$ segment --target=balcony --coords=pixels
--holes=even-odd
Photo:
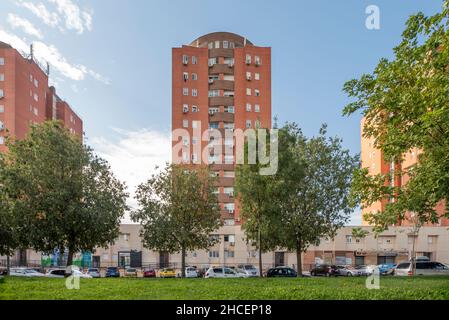
[[[234,178],[230,178],[220,177],[217,182],[216,185],[220,187],[233,187],[235,179]]]
[[[218,201],[221,203],[233,203],[235,202],[235,198],[234,197],[227,194],[219,194],[218,197]]]
[[[223,90],[234,91],[235,84],[234,81],[226,80],[214,80],[212,84],[210,84],[209,90]]]
[[[226,64],[215,64],[214,66],[210,67],[209,72],[210,75],[219,74],[225,74],[230,75],[234,74],[234,69],[228,65]]]
[[[234,106],[234,97],[227,97],[221,96],[219,97],[210,97],[209,100],[209,105],[210,107],[221,106]]]
[[[209,114],[209,118],[210,122],[224,122],[233,123],[235,117],[233,113],[221,112],[217,112],[213,114]]]
[[[234,51],[233,49],[229,49],[220,48],[216,49],[210,49],[209,52],[209,58],[216,58],[220,57],[229,58],[233,58],[234,56]]]

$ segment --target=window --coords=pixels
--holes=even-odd
[[[219,127],[219,122],[210,122],[209,124],[209,128],[212,129],[218,129]]]
[[[251,104],[247,103],[246,106],[246,110],[247,112],[251,112],[252,111],[252,107]]]
[[[256,120],[255,123],[255,128],[257,129],[261,128],[261,122],[258,120]]]
[[[199,125],[199,121],[192,121],[192,127],[193,129],[197,129]]]
[[[183,146],[188,146],[189,144],[189,137],[183,137]]]
[[[187,55],[183,55],[183,64],[187,65],[189,60],[189,57]]]
[[[218,48],[216,49],[220,48],[220,41],[215,41],[215,48]]]
[[[230,42],[229,46],[230,44],[230,48],[235,48],[235,43],[234,42]]]
[[[34,99],[37,103],[39,100],[39,98],[37,94],[34,94]]]
[[[234,188],[232,187],[225,187],[224,190],[224,194],[228,195],[229,196],[233,196],[234,194]]]
[[[120,234],[119,239],[119,240],[123,241],[127,241],[125,242],[129,241],[130,235],[131,234]]]
[[[219,252],[217,251],[209,251],[209,258],[219,258]],[[223,272],[215,272],[215,270],[214,268],[214,272],[217,273],[221,273]],[[217,270],[219,270],[218,268]]]
[[[234,113],[235,111],[235,110],[234,106],[228,106],[224,108],[224,112],[229,113]]]
[[[209,97],[218,97],[220,93],[220,91],[218,90],[210,90],[209,93]]]
[[[198,107],[194,105],[192,107],[192,112],[194,113],[198,112]]]
[[[4,137],[0,136],[0,145],[4,145]]]
[[[258,80],[256,81],[260,80],[260,74],[259,73],[255,73],[255,80]]]
[[[188,156],[186,152],[183,152],[182,155],[183,162],[186,163],[188,162]]]
[[[229,67],[233,67],[235,63],[235,62],[234,58],[225,58],[224,63],[225,64],[229,66]]]
[[[4,93],[3,89],[0,89],[0,98],[3,98],[4,97]]]
[[[224,91],[224,95],[222,96],[229,97],[234,97],[235,93],[234,91]]]
[[[219,108],[213,107],[214,108],[209,108],[209,114],[212,115],[219,112]]]
[[[197,79],[198,81],[198,75],[196,73],[192,73],[192,80],[196,81]]]
[[[246,72],[246,78],[249,82],[252,78],[252,76],[251,72]]]
[[[225,123],[224,126],[225,129],[231,130],[232,128],[232,131],[235,127],[235,124],[233,123]]]
[[[198,161],[198,156],[195,152],[193,155],[192,153],[192,161],[193,163],[197,163]]]
[[[0,113],[4,113],[4,105],[0,105]]]
[[[251,88],[247,88],[246,90],[246,94],[247,96],[251,96],[252,92]]]
[[[183,88],[183,94],[184,96],[188,96],[189,94],[189,89],[187,88]]]
[[[235,224],[235,220],[233,219],[225,219],[223,222],[225,226],[234,226]]]
[[[188,72],[184,72],[183,75],[183,79],[185,82],[189,79],[189,75]]]
[[[197,89],[192,89],[192,95],[193,97],[197,97],[198,96],[198,92]]]
[[[184,104],[183,107],[183,113],[188,113],[189,109],[189,106],[186,104]]]
[[[247,129],[251,128],[251,120],[246,120],[246,128],[249,128]]]
[[[214,45],[214,43],[213,42],[209,42],[208,45],[208,49],[213,49]]]
[[[198,138],[197,137],[193,137],[192,139],[192,143],[193,145],[197,145],[198,143]]]
[[[224,238],[224,242],[235,243],[235,235],[225,235]]]
[[[260,111],[260,105],[256,104],[255,107],[255,112],[259,113]]]
[[[4,74],[0,74],[0,81],[4,81],[5,77]]]
[[[223,47],[224,49],[228,49],[229,45],[229,42],[227,41],[223,41]]]
[[[235,172],[233,171],[225,171],[224,173],[224,177],[227,178],[235,178]]]
[[[255,56],[255,64],[258,65],[256,66],[261,65],[261,61],[259,56]]]
[[[251,59],[252,61],[251,57],[252,56],[248,54],[247,53],[246,58],[245,60],[246,64],[251,64]]]
[[[217,59],[215,58],[209,58],[208,60],[208,64],[211,68],[213,66],[217,63]]]
[[[192,56],[192,64],[197,64],[197,57],[196,56]]]
[[[188,128],[189,127],[189,123],[188,120],[183,120],[183,128]]]
[[[260,96],[260,91],[257,89],[255,89],[255,96],[258,97]]]
[[[352,235],[347,235],[346,238],[346,243],[352,243]]]
[[[34,85],[37,89],[39,84],[37,79],[35,79],[34,81]]]
[[[5,63],[5,61],[3,57],[0,57],[0,65],[4,65]]]
[[[225,258],[234,258],[234,251],[225,250],[224,252]],[[230,269],[229,268],[229,272],[231,274],[234,272]],[[228,272],[226,272],[227,273],[228,275]],[[227,270],[226,268],[225,270]]]
[[[38,116],[38,109],[36,108],[34,108],[34,115],[37,116]]]

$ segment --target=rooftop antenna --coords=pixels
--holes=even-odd
[[[34,57],[34,49],[33,44],[30,44],[30,58],[33,59]]]
[[[248,38],[244,37],[244,46],[248,45],[247,44],[247,39]]]
[[[50,74],[50,65],[47,61],[47,76],[51,75]]]

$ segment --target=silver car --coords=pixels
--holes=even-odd
[[[444,275],[449,276],[449,266],[438,262],[416,262],[416,271],[415,275],[420,276],[433,276]],[[395,268],[394,273],[395,276],[413,276],[413,267],[412,262],[405,262],[401,263]]]
[[[19,277],[26,277],[30,278],[39,277],[44,277],[45,275],[33,269],[25,268],[13,268],[11,269],[10,270],[10,276]]]

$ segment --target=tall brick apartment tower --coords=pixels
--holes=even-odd
[[[172,130],[183,129],[192,137],[195,130],[201,129],[201,133],[210,129],[216,129],[221,132],[223,137],[237,129],[271,128],[271,48],[256,46],[246,38],[236,34],[225,32],[218,32],[205,35],[180,48],[173,48],[172,55]],[[208,147],[209,142],[187,137],[174,137],[173,145],[178,144],[183,139],[185,148],[172,156],[174,161],[181,158],[185,163],[197,164],[206,162],[219,177],[218,192],[224,227],[227,231],[223,234],[225,246],[229,236],[234,237],[240,227],[239,210],[238,205],[233,197],[235,172],[235,140],[222,139],[221,144],[228,148],[233,148],[233,155],[224,155],[225,147],[221,156],[211,153],[206,161],[202,161],[202,151]],[[236,254],[228,251],[225,247],[223,255],[233,259]]]
[[[403,155],[403,160],[400,164],[389,162],[384,156],[383,151],[374,147],[374,139],[370,138],[365,138],[363,135],[363,130],[366,119],[362,119],[361,124],[361,154],[362,166],[368,169],[370,174],[375,175],[392,173],[396,170],[407,169],[413,166],[417,163],[420,150],[411,150],[407,153]],[[375,213],[384,210],[387,201],[380,201],[363,210],[363,215],[367,213]],[[388,182],[386,182],[396,187],[400,187],[406,184],[409,179],[405,174],[404,176],[395,178]],[[449,219],[441,217],[439,223],[435,226],[449,226]],[[436,207],[437,212],[443,215],[445,207],[443,202]],[[410,225],[410,221],[398,221],[397,226],[406,226]],[[369,225],[369,222],[363,218],[363,225]]]
[[[29,130],[30,124],[40,123],[51,119],[55,120],[60,119],[70,131],[82,138],[83,132],[83,122],[67,103],[57,96],[56,91],[54,87],[49,87],[48,80],[48,68],[44,67],[33,57],[32,48],[30,54],[21,53],[6,43],[0,42],[0,152],[6,151],[5,142],[5,136],[8,132],[10,136],[20,139],[24,138]]]

